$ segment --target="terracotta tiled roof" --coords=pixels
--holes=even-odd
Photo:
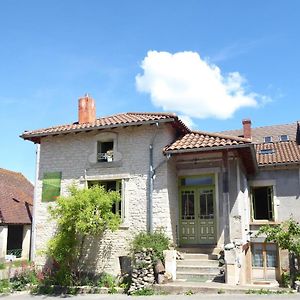
[[[294,141],[289,141],[287,142],[262,143],[255,145],[256,151],[257,160],[259,165],[285,164],[296,163],[300,163],[300,146]]]
[[[110,128],[122,126],[141,125],[146,123],[165,122],[171,122],[175,123],[176,128],[183,132],[188,132],[190,131],[187,127],[175,114],[171,113],[139,113],[131,112],[127,113],[122,113],[106,117],[97,118],[96,121],[92,123],[88,123],[80,124],[77,122],[72,124],[62,125],[41,129],[30,131],[26,131],[20,136],[26,140],[30,140],[38,143],[40,138],[45,136],[71,132],[86,131],[97,129],[106,128]]]
[[[297,122],[292,122],[294,123],[286,124],[274,125],[258,127],[253,127],[251,128],[252,136],[252,141],[255,143],[260,143],[264,142],[264,137],[271,136],[272,136],[272,141],[275,142],[279,141],[279,136],[282,135],[288,135],[290,141],[291,140],[296,140]],[[240,129],[234,130],[229,130],[220,132],[220,134],[224,134],[243,137],[243,130],[241,127]]]
[[[31,224],[31,212],[33,201],[33,185],[20,173],[15,172],[0,168],[0,222],[7,224]]]
[[[208,149],[218,147],[235,146],[243,144],[251,144],[251,141],[247,139],[219,134],[209,133],[198,131],[194,131],[189,133],[188,133],[178,139],[173,143],[168,146],[163,150],[166,152],[179,152],[191,150],[192,151],[199,149]]]

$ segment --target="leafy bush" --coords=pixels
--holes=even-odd
[[[155,291],[153,289],[147,288],[144,288],[137,290],[131,294],[134,296],[151,296],[155,294]]]
[[[75,284],[77,280],[76,275],[80,270],[80,265],[83,252],[84,241],[87,236],[93,236],[102,234],[105,230],[109,229],[113,231],[119,228],[121,220],[119,215],[113,213],[112,208],[114,204],[120,200],[120,193],[113,191],[108,192],[101,186],[94,186],[88,189],[79,189],[72,185],[69,189],[70,195],[66,197],[59,197],[55,206],[49,208],[49,212],[51,216],[57,223],[57,231],[53,238],[48,242],[48,255],[53,259],[57,269],[54,273],[54,281],[58,284],[64,286],[70,286]]]
[[[131,249],[132,252],[135,253],[142,251],[144,250],[142,249],[150,249],[150,247],[153,251],[153,258],[154,262],[155,262],[160,259],[160,260],[164,261],[163,252],[163,251],[168,249],[170,244],[170,240],[169,239],[163,231],[160,230],[153,233],[140,232],[142,233],[137,234],[132,242]]]
[[[288,288],[289,286],[290,288],[290,280],[291,282],[290,274],[287,272],[283,272],[281,278],[281,283],[282,287]]]
[[[4,263],[0,263],[0,270],[4,270],[6,268],[6,264]]]
[[[102,273],[98,281],[98,286],[101,287],[112,288],[116,287],[117,283],[116,277],[107,273]]]
[[[38,281],[37,276],[35,271],[30,269],[28,269],[21,272],[22,273],[17,273],[11,280],[11,286],[12,290],[19,291],[21,291],[27,288],[27,286],[34,285],[38,283]]]
[[[5,293],[10,292],[10,285],[8,280],[6,279],[2,280],[0,280],[0,293]]]

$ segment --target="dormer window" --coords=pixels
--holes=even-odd
[[[264,137],[264,143],[271,143],[272,141],[272,136],[268,136]]]
[[[289,139],[288,135],[280,135],[279,137],[280,141],[284,142],[289,141]]]
[[[97,146],[97,161],[100,162],[112,162],[113,160],[113,156],[114,142],[112,141],[108,141],[102,142],[98,141]]]

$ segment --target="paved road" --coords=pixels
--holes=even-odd
[[[189,295],[172,295],[150,296],[138,296],[131,297],[124,295],[88,295],[66,296],[45,296],[47,295],[39,296],[34,296],[26,294],[22,294],[20,295],[12,295],[0,297],[0,299],[15,300],[57,300],[61,299],[80,300],[134,300],[182,300],[180,299],[187,300],[203,299],[210,300],[237,300],[242,299],[257,300],[261,299],[272,300],[279,300],[283,299],[292,300],[300,300],[300,294],[268,295],[229,295],[224,294],[220,295],[200,294],[188,296]]]

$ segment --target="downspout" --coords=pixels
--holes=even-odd
[[[153,162],[153,144],[155,139],[157,135],[159,124],[157,121],[155,124],[157,127],[155,133],[152,138],[149,147],[149,186],[148,213],[148,219],[147,230],[149,233],[153,233],[153,188],[154,184],[155,172]]]
[[[32,218],[31,235],[31,239],[30,256],[30,260],[33,261],[35,260],[35,254],[36,234],[36,211],[37,199],[38,195],[37,193],[38,189],[37,189],[39,177],[39,173],[40,153],[40,144],[37,144],[36,151],[36,161],[35,176],[35,180],[34,193]]]
[[[223,203],[224,223],[224,241],[225,245],[229,243],[230,243],[230,208],[229,187],[229,167],[228,150],[223,151]]]

